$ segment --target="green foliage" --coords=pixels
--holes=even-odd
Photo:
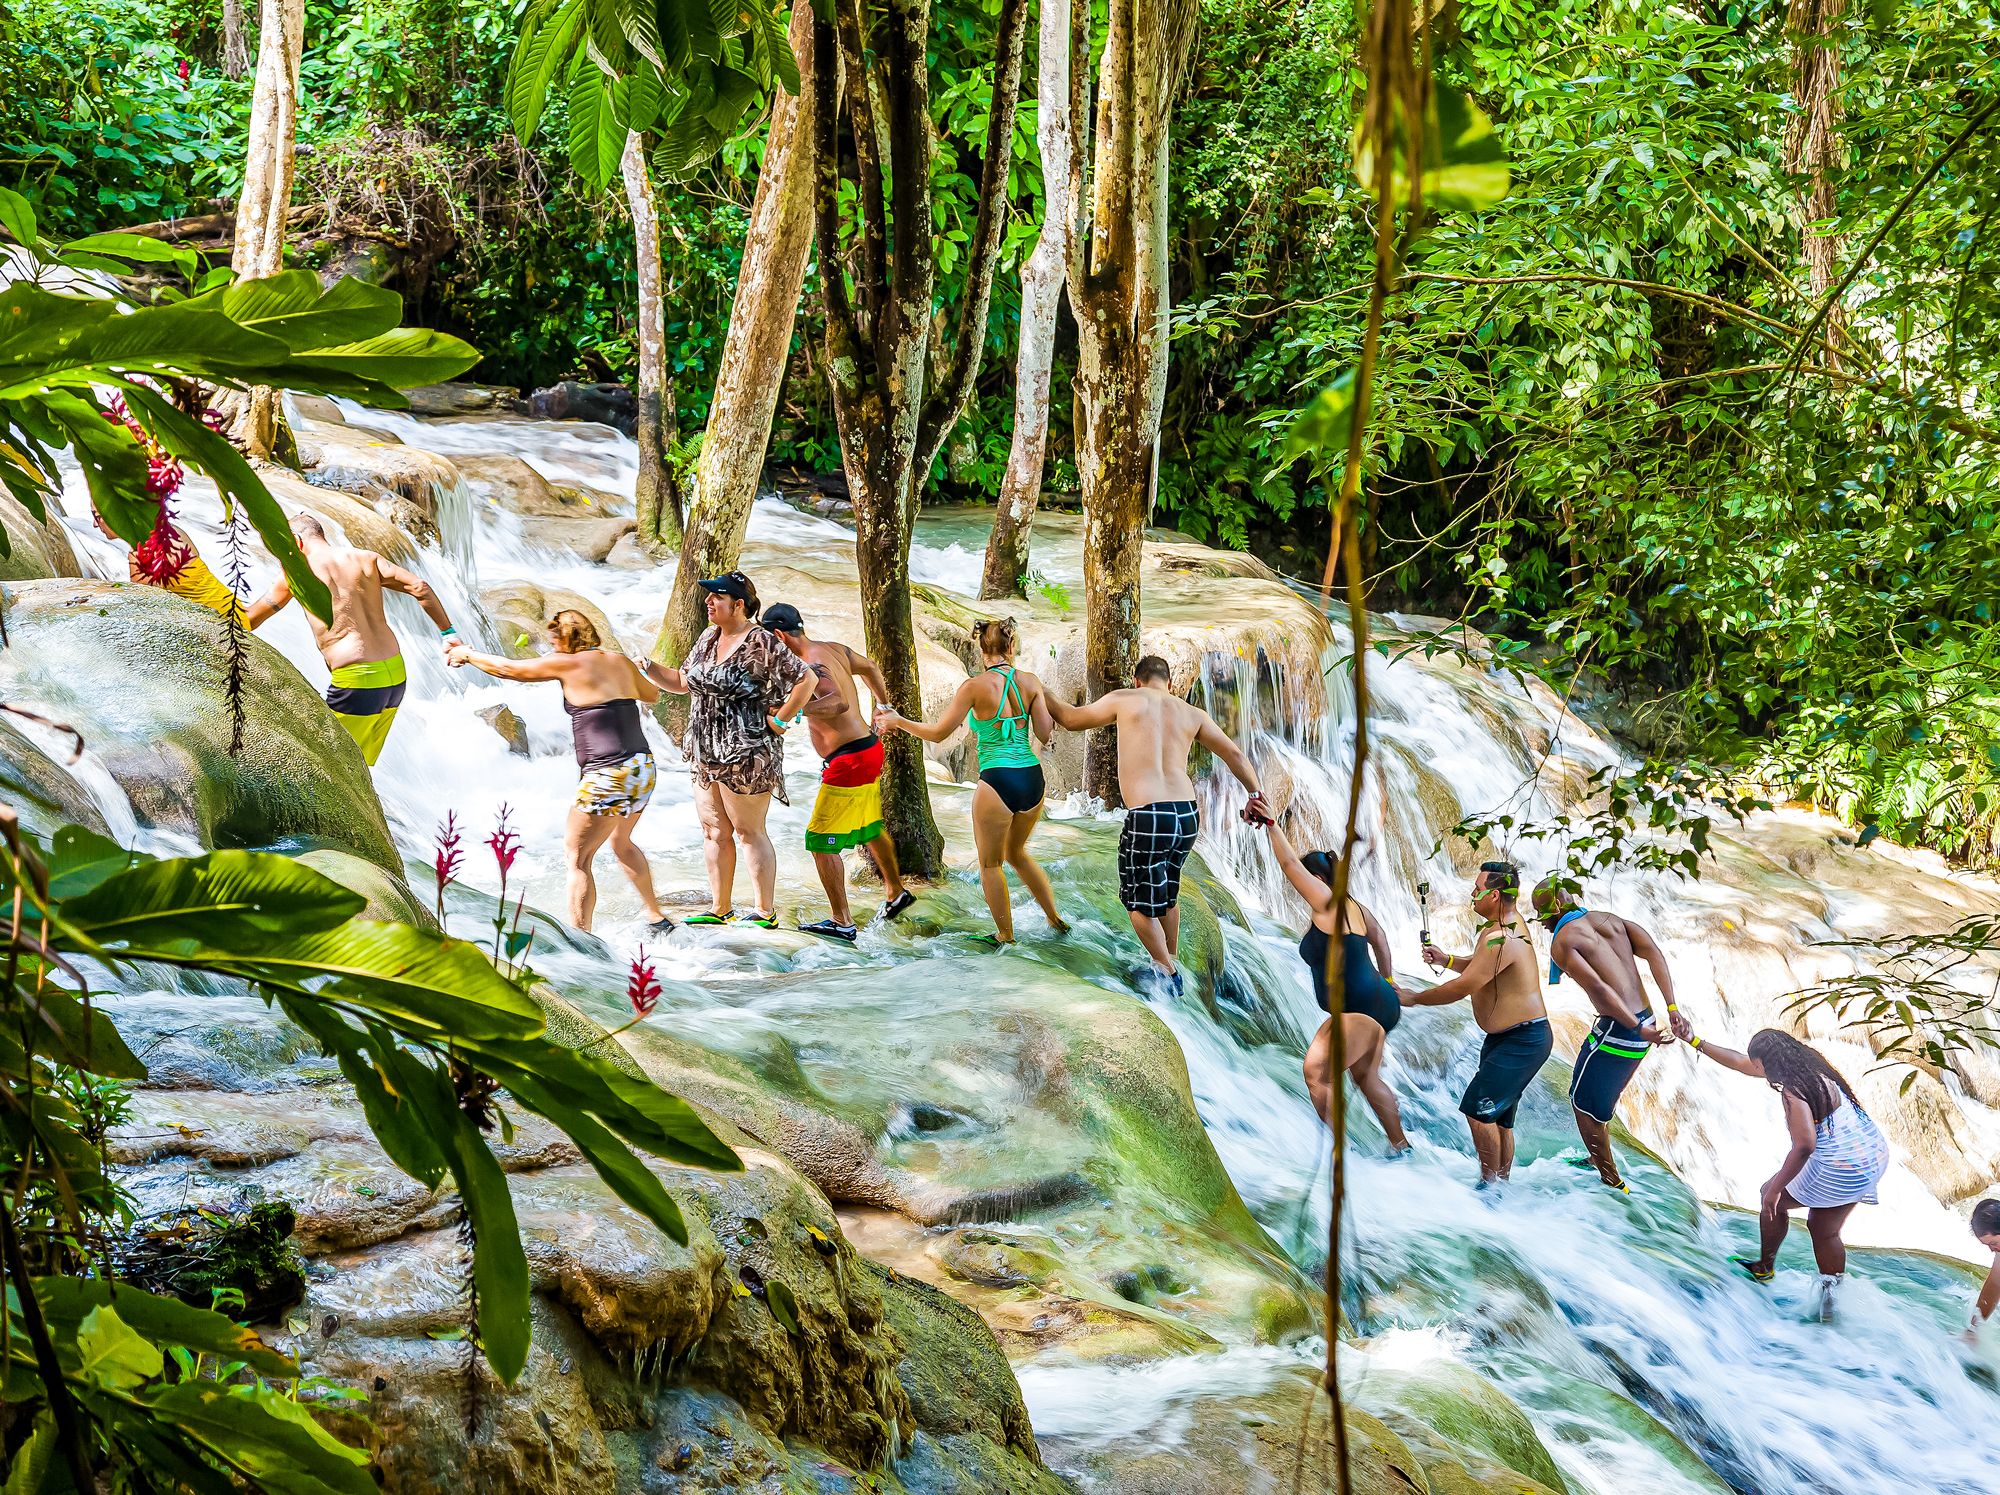
[[[222,269],[204,276],[191,295],[172,291],[150,306],[120,294],[80,294],[22,279],[0,291],[0,482],[38,518],[45,516],[44,498],[60,481],[53,453],[67,445],[83,469],[93,502],[113,530],[136,546],[149,536],[161,511],[144,450],[98,393],[107,387],[119,392],[132,416],[164,451],[208,473],[231,502],[240,503],[304,605],[323,618],[331,607],[325,589],[292,542],[285,514],[231,444],[160,394],[161,382],[185,378],[241,388],[258,384],[349,395],[378,405],[403,405],[398,388],[448,377],[475,363],[478,355],[455,338],[401,326],[401,297],[350,280],[325,289],[310,271],[287,271],[268,279],[238,282]],[[0,188],[0,225],[21,249],[26,264],[60,284],[125,260],[171,263],[191,275],[194,255],[132,235],[97,234],[52,249],[39,239],[35,215],[24,197]]]
[[[677,181],[722,150],[752,105],[775,84],[796,91],[799,79],[782,24],[765,0],[660,0],[657,5],[630,0],[529,0],[507,76],[506,101],[509,121],[522,142],[532,141],[559,77],[567,80],[569,163],[587,183],[602,188],[615,179],[628,134],[647,137],[652,168],[660,178]]]
[[[0,989],[0,1067],[17,1102],[0,1117],[0,1166],[23,1187],[5,1216],[9,1247],[4,1397],[10,1413],[68,1447],[24,1459],[72,1458],[114,1478],[162,1488],[230,1489],[370,1491],[365,1454],[340,1444],[266,1379],[296,1377],[296,1366],[224,1316],[118,1282],[116,1268],[78,1245],[94,1236],[85,1215],[106,1208],[110,1181],[64,1074],[143,1080],[146,1071],[92,1004],[84,969],[169,966],[246,984],[334,1054],[390,1158],[426,1184],[455,1183],[473,1241],[479,1344],[498,1375],[513,1382],[529,1350],[529,1276],[509,1191],[486,1132],[505,1125],[502,1100],[562,1127],[617,1195],[682,1244],[688,1236],[678,1208],[633,1148],[685,1165],[733,1169],[741,1164],[687,1105],[589,1051],[564,1048],[545,1037],[540,1006],[474,947],[433,931],[360,918],[366,900],[300,863],[272,854],[230,851],[162,861],[129,854],[90,832],[67,827],[44,848],[0,808],[0,889],[8,980]],[[223,1356],[227,1366],[212,1378],[190,1373],[191,1357]],[[53,1360],[61,1375],[53,1385],[41,1371]]]

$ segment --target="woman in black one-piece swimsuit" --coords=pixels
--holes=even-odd
[[[1339,938],[1343,988],[1342,1030],[1346,1070],[1381,1123],[1392,1152],[1405,1151],[1409,1145],[1402,1127],[1398,1100],[1380,1073],[1388,1034],[1400,1020],[1401,1006],[1392,985],[1393,962],[1388,939],[1370,910],[1350,896],[1342,909],[1334,906],[1332,858],[1325,852],[1311,852],[1301,860],[1275,821],[1265,822],[1274,852],[1293,887],[1307,903],[1312,920],[1298,948],[1311,973],[1316,997],[1323,1010],[1329,1009],[1327,978],[1333,940]],[[1316,1110],[1326,1119],[1331,1108],[1330,1057],[1333,1018],[1329,1015],[1309,1045],[1304,1062],[1306,1082]]]

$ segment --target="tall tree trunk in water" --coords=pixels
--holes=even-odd
[[[704,627],[698,580],[732,569],[737,562],[762,469],[787,360],[814,229],[815,180],[813,126],[817,81],[813,66],[811,0],[798,0],[791,17],[789,39],[801,73],[797,96],[777,92],[709,419],[688,505],[678,567],[654,655],[665,663],[678,664]]]
[[[667,366],[660,226],[654,190],[639,133],[629,133],[621,160],[621,170],[635,234],[638,361],[636,403],[639,465],[635,493],[639,545],[658,556],[682,539],[681,497],[668,452],[677,435],[674,393]]]
[[[238,206],[232,268],[240,279],[269,277],[283,269],[283,255],[294,169],[297,107],[303,40],[304,0],[261,0],[257,70],[248,132],[245,180]],[[282,410],[278,390],[256,387],[235,410],[234,435],[250,455],[270,458],[281,440]]]
[[[1069,289],[1079,334],[1077,455],[1085,517],[1086,690],[1090,699],[1129,684],[1138,655],[1141,615],[1140,572],[1166,369],[1167,271],[1167,160],[1170,110],[1191,41],[1195,0],[1112,0],[1099,73],[1087,222],[1073,226]],[[1107,728],[1093,734],[1086,759],[1085,790],[1109,804],[1118,804],[1115,733]],[[1080,4],[1072,30],[1073,108],[1080,130],[1084,119],[1081,85],[1089,63],[1089,10]]]
[[[243,0],[222,0],[222,24],[223,36],[221,60],[225,76],[232,79],[240,79],[250,71],[250,57],[246,33]]]
[[[1070,225],[1076,211],[1072,171],[1076,143],[1070,112],[1070,0],[1042,0],[1040,18],[1037,138],[1044,180],[1045,209],[1041,235],[1023,270],[1014,434],[985,554],[980,596],[986,599],[1023,596],[1032,524],[1043,482],[1051,408],[1051,375],[1058,316],[1068,268]]]
[[[1847,0],[1791,0],[1786,23],[1793,42],[1792,90],[1798,106],[1787,126],[1784,139],[1784,165],[1788,171],[1804,178],[1799,207],[1803,223],[1803,249],[1814,296],[1825,296],[1838,278],[1842,248],[1841,236],[1821,226],[1837,214],[1836,183],[1845,158],[1838,127],[1843,113],[1840,96],[1841,67],[1837,33],[1848,9]],[[1842,342],[1847,318],[1836,306],[1826,316],[1827,342]],[[1830,364],[1837,361],[1830,350],[1821,354]]]
[[[1027,0],[1003,0],[975,224],[956,324],[937,305],[931,190],[933,137],[926,66],[930,0],[833,0],[813,25],[813,67],[822,84],[814,104],[817,250],[826,300],[825,363],[857,525],[857,558],[867,651],[882,668],[896,710],[918,716],[923,708],[911,607],[909,548],[924,479],[971,396],[983,350],[992,286],[1005,227],[1005,196],[1026,31]],[[906,733],[891,737],[883,784],[884,814],[905,868],[927,876],[940,870],[942,843],[930,812],[921,745]],[[843,170],[854,171],[848,213],[842,210]],[[880,88],[872,87],[871,66],[883,69]]]

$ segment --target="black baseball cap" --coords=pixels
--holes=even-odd
[[[740,571],[733,571],[717,577],[701,580],[698,585],[709,592],[727,596],[748,604],[753,594],[750,582],[746,575]]]
[[[788,634],[804,634],[803,619],[798,609],[790,603],[775,603],[764,607],[761,616],[762,625],[771,631]]]

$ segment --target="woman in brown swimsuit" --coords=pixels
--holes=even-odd
[[[734,878],[739,850],[748,864],[758,898],[756,911],[736,921],[774,929],[776,855],[765,826],[771,795],[788,804],[783,783],[783,732],[799,718],[817,677],[776,635],[756,624],[760,608],[754,587],[739,570],[704,581],[708,626],[678,670],[649,662],[645,672],[665,690],[692,695],[684,747],[696,792],[712,899],[711,911],[686,919],[688,926],[718,925],[732,920]]]

